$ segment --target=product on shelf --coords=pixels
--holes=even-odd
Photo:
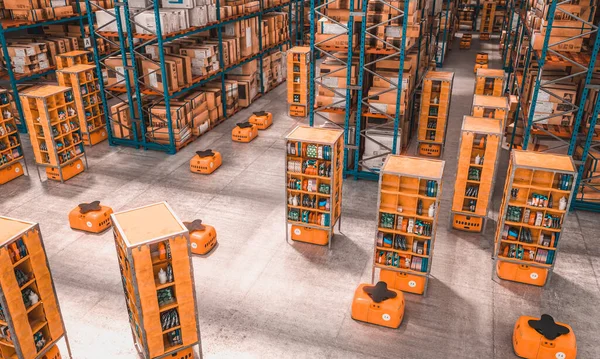
[[[82,64],[62,68],[56,71],[56,75],[58,80],[59,85],[72,88],[80,123],[79,124],[83,138],[83,143],[90,146],[101,142],[107,139],[106,120],[102,103],[96,68],[94,65]],[[88,56],[84,54],[81,56]]]
[[[459,144],[458,167],[455,183],[453,200],[452,204],[451,221],[452,227],[456,229],[474,232],[479,232],[483,231],[484,226],[492,196],[503,131],[501,125],[501,120],[495,119],[486,119],[468,116],[464,116]]]
[[[423,295],[426,289],[431,266],[441,192],[441,180],[443,172],[444,162],[439,160],[393,155],[389,155],[380,173],[380,181],[378,211],[378,226],[375,237],[373,272],[374,277],[376,268],[380,268],[380,280],[386,282],[390,288]]]
[[[38,224],[4,217],[0,217],[0,285],[2,292],[0,299],[0,358],[7,359],[19,358],[26,359],[39,359],[39,353],[44,351],[57,352],[52,346],[65,337],[65,329],[44,247],[41,232]]]
[[[190,241],[188,231],[165,201],[147,206],[112,214],[111,217],[114,228],[115,241],[128,313],[134,341],[141,355],[147,358],[155,358],[173,355],[185,347],[199,345],[199,335],[195,290],[192,264],[190,256]]]
[[[496,260],[495,269],[499,278],[543,287],[554,266],[557,248],[571,199],[576,176],[576,169],[571,156],[514,150],[511,154],[503,201],[499,213],[498,226],[496,231],[494,253]]]
[[[286,152],[287,168],[286,173],[287,191],[287,224],[292,224],[291,235],[292,240],[324,245],[330,244],[333,233],[333,226],[339,221],[341,214],[341,197],[343,157],[343,131],[331,129],[308,127],[297,127],[286,136]],[[286,241],[289,235],[286,224]]]
[[[23,167],[20,161],[24,159],[21,141],[16,124],[14,113],[8,91],[4,89],[0,89],[0,185],[8,182],[23,175],[24,174]]]
[[[46,173],[49,179],[60,181],[64,181],[84,171],[84,165],[80,158],[85,158],[83,142],[80,126],[81,120],[78,114],[73,91],[70,87],[46,85],[20,94],[28,130],[37,165],[46,168]]]
[[[198,219],[191,222],[184,222],[184,224],[188,230],[190,235],[191,251],[194,254],[204,255],[210,252],[214,248],[217,243],[217,234],[215,229],[213,226],[202,223],[202,220]]]
[[[474,93],[475,95],[496,96],[502,96],[504,92],[506,77],[504,70],[496,69],[487,69],[481,68],[476,70],[475,88]]]
[[[222,163],[222,157],[220,152],[207,149],[208,150],[197,151],[195,156],[190,160],[190,170],[193,172],[203,174],[210,174],[220,167]]]
[[[402,321],[404,314],[405,306],[404,295],[400,290],[388,289],[386,282],[380,281],[374,286],[367,284],[360,284],[356,290],[353,299],[351,315],[353,319],[381,326],[393,328],[398,328]]]
[[[441,157],[443,151],[447,129],[454,73],[448,72],[428,71],[423,80],[423,87],[419,117],[418,138],[418,151],[420,155],[431,157]]]
[[[108,229],[111,225],[110,216],[113,212],[112,208],[106,206],[102,206],[99,201],[92,201],[94,202],[80,204],[69,213],[69,223],[71,228],[93,233],[100,233]]]

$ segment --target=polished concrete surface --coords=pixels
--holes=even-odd
[[[554,274],[545,289],[494,279],[491,249],[495,220],[491,220],[484,235],[448,230],[449,212],[457,161],[458,136],[463,115],[470,113],[474,82],[472,68],[478,47],[490,52],[491,67],[500,68],[497,47],[474,39],[472,51],[459,50],[457,39],[443,70],[456,72],[445,155],[446,162],[441,213],[429,287],[426,297],[408,294],[404,323],[396,331],[353,321],[350,315],[351,300],[358,283],[370,281],[377,195],[377,183],[348,179],[344,182],[342,231],[334,237],[333,249],[285,241],[284,136],[298,123],[286,116],[285,85],[278,88],[174,156],[102,144],[88,150],[90,170],[64,183],[40,182],[31,163],[31,174],[0,187],[0,214],[40,222],[72,348],[74,358],[136,358],[131,337],[112,234],[91,235],[69,229],[67,213],[79,203],[99,200],[118,211],[166,200],[184,222],[198,218],[216,227],[220,244],[209,256],[193,258],[204,357],[212,358],[514,358],[511,342],[512,327],[520,315],[552,314],[558,320],[571,324],[578,338],[579,358],[600,358],[600,348],[597,337],[600,332],[600,288],[596,271],[600,271],[597,214],[582,212],[573,213],[568,220]],[[249,144],[231,143],[230,129],[258,108],[274,112],[274,125]],[[224,165],[209,177],[190,173],[187,165],[195,150],[210,148],[223,152]],[[508,157],[504,150],[498,178],[491,217],[496,218]]]

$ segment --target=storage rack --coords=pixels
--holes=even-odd
[[[450,220],[451,228],[472,232],[483,232],[485,226],[494,188],[503,132],[502,120],[480,118],[469,116],[464,116],[459,143],[458,162]]]
[[[542,286],[546,284],[556,262],[557,250],[570,203],[573,197],[574,186],[577,174],[575,164],[570,156],[517,150],[513,150],[511,156],[507,178],[504,190],[503,201],[499,211],[498,224],[495,237],[494,254],[495,261],[494,272],[502,279]]]
[[[314,58],[323,58],[340,66],[334,72],[347,75],[345,84],[336,88],[327,85],[327,79],[333,72],[315,74],[315,63],[311,62],[310,78],[314,79],[309,90],[309,122],[311,126],[315,125],[315,118],[344,129],[345,156],[344,173],[356,178],[377,179],[379,169],[388,153],[399,153],[402,148],[408,145],[408,139],[414,127],[412,117],[413,107],[405,109],[405,101],[416,98],[416,90],[424,74],[422,48],[429,45],[429,39],[424,40],[428,25],[428,1],[417,5],[416,1],[395,2],[383,1],[351,0],[340,7],[348,10],[348,18],[341,22],[328,15],[328,9],[339,0],[327,2],[315,0],[311,2],[311,36],[310,47]],[[334,94],[334,102],[316,106],[315,93],[318,86]],[[401,34],[391,42],[386,40],[380,30],[386,26],[396,24],[401,28]],[[391,14],[388,18],[378,19],[374,17],[372,23],[367,24],[366,18],[369,14],[369,3],[377,6],[383,14]],[[416,70],[410,78],[402,74],[408,69],[407,52],[411,47],[416,58]],[[336,34],[326,35],[317,33],[317,28],[324,21],[337,25],[339,30]],[[396,100],[384,106],[394,113],[382,110],[383,106],[373,105],[370,101],[381,96],[395,96]],[[371,78],[385,86],[382,90],[367,91]],[[369,142],[379,148],[377,156],[366,154],[365,146]],[[390,74],[377,71],[391,61],[396,61]],[[360,30],[355,28],[358,17],[363,17]],[[322,40],[316,41],[317,34]]]
[[[77,112],[72,88],[67,87],[50,85],[46,85],[26,92],[21,95],[26,122],[37,165],[38,176],[42,179],[38,167],[45,167],[47,176],[51,178],[57,178],[64,182],[64,170],[68,165],[75,164],[81,167],[81,158],[84,157],[87,168],[87,159],[84,149],[80,127],[80,116]]]
[[[454,25],[457,17],[456,11],[457,7],[456,0],[434,0],[434,7],[435,5],[435,1],[442,1],[443,9],[439,15],[439,20],[440,26],[439,31],[436,37],[436,53],[435,58],[437,67],[443,67],[443,65],[447,52],[450,48],[449,44],[453,42],[455,27]]]
[[[495,18],[496,5],[495,1],[483,1],[482,4],[481,18],[480,31],[480,40],[489,40],[491,35],[493,31],[493,27]]]
[[[510,0],[507,13],[514,13],[516,19],[509,17],[505,29],[504,63],[510,75],[507,86],[519,99],[515,113],[515,119],[510,138],[510,148],[515,147],[526,149],[533,144],[539,150],[565,153],[575,156],[578,146],[581,163],[585,163],[593,142],[597,141],[598,135],[595,126],[597,119],[594,115],[585,119],[583,109],[590,99],[589,94],[593,87],[593,75],[598,72],[600,43],[598,32],[600,21],[597,10],[594,18],[591,11],[585,19],[568,11],[570,2],[549,1],[546,19],[545,34],[536,33],[537,40],[535,50],[531,40],[533,33],[526,20],[526,15],[531,9],[529,2],[521,1],[518,6],[516,0]],[[551,89],[553,84],[561,82],[574,82],[578,81],[579,94],[576,98],[570,99],[559,96]],[[562,111],[543,117],[535,113],[538,99],[549,98],[557,102]],[[571,116],[573,120],[571,126],[545,125],[546,120],[557,116]],[[543,77],[545,71],[549,72],[552,67],[557,65],[570,67],[571,71],[548,79]],[[600,204],[588,202],[584,198],[573,201],[574,207],[596,211],[600,211]],[[587,43],[579,53],[564,52],[564,47],[579,42]],[[584,178],[584,166],[579,166],[577,181],[583,183],[584,187],[593,182],[593,178]],[[562,25],[554,26],[555,17],[572,21],[575,25],[566,28]],[[600,109],[600,101],[596,100],[591,106],[596,114]],[[551,34],[554,28],[564,36],[555,39]],[[540,145],[540,141],[550,138],[553,142],[549,145]],[[522,137],[521,144],[515,143],[516,132]],[[530,89],[526,80],[533,77]],[[575,191],[580,190],[578,182]],[[596,191],[590,186],[590,191]]]
[[[143,207],[111,214],[115,243],[134,343],[139,354],[146,359],[170,357],[177,353],[197,346],[201,358],[201,345],[196,296],[188,230],[165,201]]]
[[[34,22],[18,20],[0,20],[0,44],[2,48],[2,54],[7,64],[12,62],[8,48],[7,37],[10,34],[17,34],[29,30],[38,31],[46,26],[62,24],[70,22],[78,22],[82,36],[82,38],[87,38],[85,30],[85,26],[94,23],[92,14],[88,17],[82,14],[79,1],[74,1],[76,12],[79,15],[48,21],[38,22]],[[0,79],[0,85],[5,86],[10,86],[18,116],[17,119],[17,127],[21,133],[26,133],[27,129],[25,122],[20,120],[25,118],[22,107],[19,95],[19,85],[28,83],[32,83],[41,78],[54,74],[55,69],[51,67],[40,72],[34,73],[30,75],[23,75],[17,74],[13,71],[12,66],[8,66],[4,69],[8,74]]]
[[[107,138],[104,110],[101,104],[100,95],[99,84],[94,65],[78,64],[56,70],[56,73],[59,85],[74,88],[73,92],[80,123],[79,125],[83,136],[83,144],[91,146],[103,141]],[[67,65],[72,61],[67,60]]]
[[[0,179],[0,184],[3,184],[24,174],[23,166],[27,169],[26,161],[23,152],[22,144],[15,119],[14,113],[12,109],[12,105],[8,91],[0,88]]]
[[[107,86],[100,82],[101,95],[104,108],[109,108],[108,103],[124,104],[130,108],[131,127],[121,130],[131,134],[126,138],[114,137],[112,125],[121,126],[117,114],[111,111],[108,115],[107,133],[110,145],[122,145],[162,151],[172,154],[195,138],[195,136],[181,146],[176,145],[170,101],[215,80],[220,80],[222,97],[223,121],[227,113],[226,74],[230,71],[258,59],[261,83],[259,96],[265,93],[262,82],[263,76],[263,57],[276,49],[280,50],[292,44],[294,37],[292,22],[288,21],[288,38],[269,48],[263,46],[261,25],[258,30],[259,53],[243,58],[227,67],[224,66],[223,41],[223,28],[227,25],[243,20],[257,18],[260,25],[265,14],[287,10],[289,21],[295,0],[282,1],[280,5],[265,8],[260,0],[260,11],[221,19],[221,0],[216,0],[216,22],[163,35],[161,25],[159,1],[149,1],[148,8],[138,10],[131,8],[128,0],[114,2],[117,8],[123,9],[109,15],[115,18],[104,26],[94,29],[90,35],[91,43],[96,47],[97,38],[103,39],[117,49],[103,57],[94,52],[99,79],[103,69],[114,71],[119,79],[115,85]],[[141,59],[153,62],[161,70],[154,73],[167,74],[164,47],[165,43],[210,30],[217,30],[219,51],[219,70],[207,75],[193,78],[192,83],[175,92],[169,90],[167,81],[162,82],[162,91],[146,86],[135,64]],[[159,120],[148,112],[152,104],[143,104],[142,100],[145,95],[157,96],[153,103],[163,103],[165,107],[165,118],[160,120],[166,123],[168,143],[164,144],[150,141],[156,134],[146,129],[146,125],[152,120]],[[155,25],[154,30],[135,21],[136,15],[145,10],[150,10],[154,12]],[[148,45],[157,45],[158,62],[143,52]],[[108,64],[106,60],[116,55],[121,57],[122,67],[116,68]],[[88,9],[106,10],[93,1],[85,0]],[[116,23],[117,32],[107,32],[104,27]],[[142,28],[150,34],[136,33],[135,28]],[[92,21],[93,13],[88,11],[88,21]]]
[[[442,188],[442,178],[445,161],[394,155],[389,155],[380,173],[377,218],[378,227],[375,234],[374,259],[372,270],[372,282],[374,282],[376,268],[380,268],[380,280],[385,281],[388,287],[417,294],[425,294],[431,269]],[[429,211],[433,205],[433,214]]]
[[[40,229],[38,224],[0,216],[0,326],[7,330],[10,340],[0,333],[0,358],[7,359],[35,359],[44,358],[46,353],[58,342],[64,338],[70,359],[71,355],[69,342],[57,297]]]
[[[289,111],[290,116],[306,117],[308,110],[308,89],[310,80],[309,76],[309,68],[311,60],[310,47],[298,46],[289,50],[287,54],[287,88]]]
[[[429,71],[425,76],[423,83],[423,87],[421,99],[421,106],[419,116],[418,141],[418,148],[417,150],[420,155],[432,157],[441,157],[443,153],[449,118],[454,72],[449,72]]]
[[[73,50],[75,51],[64,52],[66,53],[57,54],[55,58],[57,63],[56,68],[61,69],[77,65],[83,65],[93,63],[93,54],[91,51],[81,50]]]
[[[477,0],[458,0],[461,1],[457,4],[458,8],[458,12],[459,30],[469,32],[474,31],[476,26],[478,15],[478,10],[479,8]]]
[[[508,100],[506,97],[498,96],[494,96],[474,95],[471,115],[475,117],[500,119],[503,127],[504,128],[508,116],[509,108]]]
[[[475,95],[496,96],[502,96],[504,92],[505,86],[506,78],[504,70],[498,69],[489,69],[479,68],[476,73],[475,80],[475,86],[474,93]]]
[[[293,225],[307,228],[327,231],[328,239],[327,243],[330,249],[336,223],[341,227],[342,184],[343,164],[343,131],[338,129],[330,129],[298,126],[286,136],[286,170],[285,174],[286,182],[286,242],[290,238],[288,225]],[[323,218],[320,223],[313,217],[319,217]],[[325,202],[322,207],[321,201]]]

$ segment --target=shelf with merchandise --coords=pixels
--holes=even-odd
[[[186,228],[164,201],[152,205],[113,214],[111,218],[115,228],[114,235],[126,304],[136,347],[144,353],[146,358],[156,358],[173,354],[182,349],[200,345],[200,333],[198,327],[196,301],[194,290],[193,270],[189,250],[189,236]],[[150,217],[153,224],[145,225],[143,231],[139,224],[145,223]]]
[[[15,119],[13,108],[13,104],[7,90],[0,89],[0,184],[6,183],[24,174],[23,167],[21,163],[24,159],[22,144]]]
[[[374,246],[373,281],[375,274],[375,268],[380,268],[380,279],[387,283],[388,287],[417,294],[424,294],[427,286],[427,279],[430,272],[437,222],[439,205],[441,197],[441,184],[444,162],[439,160],[391,155],[386,159],[380,175],[380,181],[378,207],[378,221]]]
[[[506,74],[504,70],[498,69],[489,69],[479,68],[476,73],[475,82],[475,87],[474,94],[478,95],[493,96],[503,96],[506,80]]]
[[[545,285],[555,263],[558,246],[576,178],[576,169],[570,156],[521,151],[517,150],[512,152],[503,201],[500,210],[495,242],[496,272],[499,278],[541,286]]]
[[[441,157],[443,152],[447,127],[454,73],[448,72],[428,71],[423,80],[423,88],[420,108],[418,130],[418,154],[430,157]]]
[[[334,226],[341,216],[341,197],[343,150],[343,131],[328,129],[301,127],[296,127],[286,138],[286,198],[287,202],[286,211],[287,223],[292,225],[291,239],[313,243],[309,240],[302,239],[295,229],[302,227],[317,229],[325,232],[318,232],[319,238],[325,238],[327,242],[318,244],[330,244]]]

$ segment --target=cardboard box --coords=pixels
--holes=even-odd
[[[195,1],[193,0],[161,0],[161,2],[162,8],[191,9],[195,7]]]
[[[176,62],[165,60],[166,74],[160,74],[160,66],[151,61],[146,60],[142,60],[142,67],[141,65],[143,79],[144,83],[149,87],[163,93],[163,83],[166,79],[169,91],[177,91],[179,88],[177,74],[177,67]]]
[[[569,40],[569,37],[550,36],[548,44],[551,45],[563,41],[565,41],[557,45],[551,47],[554,51],[574,52],[581,52],[583,43],[583,38],[577,38]],[[534,32],[532,39],[533,50],[542,50],[545,36],[538,32]]]
[[[335,37],[331,35],[323,34],[315,34],[315,41],[322,47],[338,47],[342,48],[344,47],[348,47],[348,35],[342,35]],[[358,44],[357,40],[358,40],[357,34],[354,34],[352,37],[353,46]]]

